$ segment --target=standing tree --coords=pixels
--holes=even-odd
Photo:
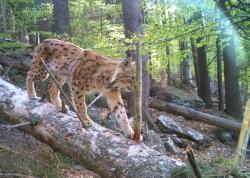
[[[1,28],[0,28],[3,33],[6,33],[7,31],[6,15],[6,0],[1,0],[0,2],[1,14],[1,18],[0,18],[2,22],[1,23]]]
[[[125,31],[125,37],[128,38],[133,38],[135,34],[137,37],[143,34],[143,17],[141,9],[139,0],[123,0],[122,3],[123,18]],[[145,56],[141,56],[142,64],[142,117],[146,122],[148,125],[150,129],[154,129],[154,125],[151,118],[147,108],[149,96],[150,84],[149,75],[146,69],[146,65],[148,58]],[[131,56],[134,61],[138,60],[138,53],[136,56],[136,51],[134,50],[128,50],[128,55],[130,58]],[[131,103],[127,104],[130,106],[135,106]]]
[[[69,33],[70,29],[70,17],[69,13],[68,0],[53,0],[53,4],[54,6],[53,10],[54,22],[53,31],[58,34],[61,35],[65,33]]]
[[[240,97],[239,82],[239,76],[237,68],[236,59],[235,47],[234,34],[229,36],[228,34],[224,34],[222,38],[230,38],[229,42],[227,43],[223,49],[224,70],[225,91],[225,95],[226,111],[229,114],[235,117],[240,119],[242,118],[241,105]],[[226,0],[220,0],[219,3],[220,8],[225,12],[226,17],[230,17],[230,15],[226,6]],[[227,29],[227,28],[224,23],[221,28]]]
[[[191,74],[190,57],[189,50],[187,53],[188,48],[188,44],[187,44],[186,40],[184,40],[179,42],[180,49],[183,53],[184,54],[183,56],[183,60],[181,62],[181,75],[182,85],[183,83],[184,87],[188,87],[187,88],[191,86],[192,75]]]
[[[221,56],[222,58],[221,47],[221,35],[219,34],[216,41],[216,49],[217,55],[216,53],[217,59],[217,74],[218,90],[218,109],[222,111],[224,110],[224,103],[223,88],[222,81],[223,83],[222,78],[222,63]]]
[[[42,18],[38,20],[37,24],[37,28],[39,32],[43,31],[42,32],[46,31],[47,32],[51,31],[51,26],[50,19],[46,18]],[[50,3],[49,2],[49,0],[37,0],[35,1],[36,5],[41,6],[44,4]],[[42,34],[39,34],[39,36],[37,36],[37,38],[36,42],[39,43],[39,41],[44,41],[42,40],[46,39],[46,36]]]
[[[199,86],[198,84],[199,91],[199,95],[204,101],[207,108],[211,108],[212,106],[211,95],[210,82],[208,69],[207,60],[207,52],[206,45],[203,44],[201,45],[198,43],[202,43],[202,40],[204,40],[204,37],[199,37],[196,41],[200,46],[198,47],[197,48],[197,52],[199,76]],[[196,15],[196,19],[201,19],[202,26],[204,26],[203,14],[202,11],[198,11]]]

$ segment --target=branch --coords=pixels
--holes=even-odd
[[[186,151],[188,159],[195,175],[197,178],[202,178],[201,172],[199,167],[198,166],[197,162],[196,161],[191,147],[189,146],[187,146]]]
[[[51,72],[50,71],[43,59],[41,56],[42,65],[43,64],[46,70],[49,74],[53,80],[56,84],[58,88],[62,94],[64,98],[71,107],[72,109],[76,114],[80,121],[82,120],[80,119],[81,117],[80,115],[74,106],[70,101],[67,96],[62,89],[59,83],[55,78]],[[83,127],[87,128],[86,127],[86,125],[82,122]],[[63,103],[63,110],[65,110],[65,106]]]
[[[22,123],[14,125],[4,125],[0,124],[0,127],[4,127],[7,128],[8,131],[14,128],[16,128],[26,126],[31,124],[31,122],[24,122],[26,123]]]

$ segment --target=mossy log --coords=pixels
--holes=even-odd
[[[5,122],[15,124],[32,121],[37,119],[41,120],[39,124],[26,126],[19,128],[35,137],[37,139],[47,144],[55,150],[64,154],[70,157],[76,161],[82,164],[88,169],[94,171],[102,177],[109,178],[117,177],[150,178],[154,177],[161,178],[171,177],[171,174],[178,168],[186,165],[181,162],[160,154],[160,153],[148,147],[144,144],[136,144],[133,140],[129,140],[120,134],[95,124],[91,127],[86,129],[82,128],[79,120],[74,113],[70,111],[64,114],[56,111],[55,107],[51,103],[40,102],[36,100],[29,100],[26,92],[5,81],[0,78],[0,113]]]

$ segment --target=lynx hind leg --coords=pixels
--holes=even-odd
[[[83,90],[81,90],[81,88],[73,84],[71,86],[72,96],[74,101],[74,105],[80,115],[80,120],[86,127],[90,127],[91,126],[93,122],[90,118],[87,113],[87,107],[85,101],[85,94]]]
[[[55,81],[53,81],[49,90],[49,94],[51,103],[55,105],[58,111],[62,111],[63,107],[62,109],[62,102],[60,96],[60,91]],[[61,88],[64,85],[65,81],[63,79],[56,77],[55,77],[58,82]],[[68,106],[65,105],[65,111],[66,113],[69,109]]]
[[[37,80],[42,80],[46,79],[48,75],[45,69],[42,65],[42,63],[38,62],[34,63],[33,64],[31,70],[30,69],[27,73],[26,82],[26,86],[29,98],[32,99],[38,98],[37,97],[37,96],[34,85],[34,81]]]
[[[134,132],[132,128],[128,119],[124,105],[122,100],[121,95],[119,91],[110,91],[105,94],[108,102],[110,106],[111,110],[112,113],[117,120],[124,133],[127,137],[132,139],[134,135]]]

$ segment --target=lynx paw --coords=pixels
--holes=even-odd
[[[69,107],[66,105],[62,106],[56,106],[57,111],[61,112],[66,113],[69,111]]]
[[[91,127],[93,125],[93,121],[90,119],[81,119],[82,122],[84,127]]]

